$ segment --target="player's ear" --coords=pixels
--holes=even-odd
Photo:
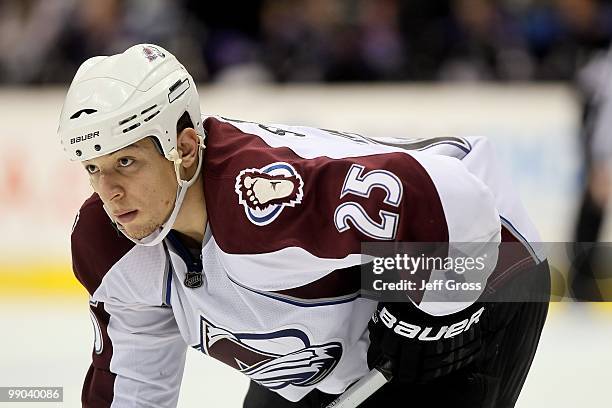
[[[182,166],[187,169],[197,164],[198,156],[198,146],[199,140],[196,131],[192,128],[188,127],[183,130],[180,133],[177,137],[177,149],[179,153],[182,160]]]

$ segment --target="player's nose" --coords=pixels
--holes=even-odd
[[[94,189],[100,196],[103,202],[109,202],[116,199],[120,198],[124,196],[125,192],[118,180],[114,175],[102,173],[98,179]]]

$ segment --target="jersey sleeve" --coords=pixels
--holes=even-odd
[[[114,387],[113,404],[120,407],[127,406],[176,407],[185,363],[186,346],[179,332],[171,310],[163,307],[130,307],[106,303],[105,307],[110,317],[108,325],[108,335],[113,347],[113,355],[109,366],[110,372],[116,374]]]
[[[167,407],[176,406],[183,372],[187,347],[180,334],[171,308],[161,305],[146,305],[132,304],[112,299],[111,295],[106,302],[94,299],[96,291],[113,265],[133,247],[132,243],[118,234],[106,217],[97,198],[93,197],[81,209],[72,233],[72,248],[73,270],[77,278],[90,294],[90,308],[95,337],[91,364],[85,378],[82,394],[82,406],[95,408],[115,406],[126,407]]]

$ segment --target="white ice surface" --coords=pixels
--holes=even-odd
[[[38,403],[0,404],[0,408],[5,406],[28,407],[79,407],[82,382],[89,363],[93,337],[86,301],[80,302],[71,301],[59,302],[55,297],[45,301],[27,300],[3,300],[0,304],[0,386],[64,386],[64,403]],[[535,360],[520,398],[517,407],[590,407],[609,406],[609,380],[612,369],[612,307],[607,312],[584,305],[572,304],[557,304],[550,313]],[[178,407],[240,407],[248,384],[246,377],[194,350],[190,350]]]

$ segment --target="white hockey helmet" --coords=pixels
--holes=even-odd
[[[116,151],[148,136],[153,136],[158,140],[165,156],[170,160],[174,160],[177,139],[176,124],[184,112],[188,113],[196,131],[200,136],[204,136],[200,110],[199,97],[192,77],[171,53],[156,45],[138,44],[117,55],[93,57],[83,63],[78,70],[68,91],[62,111],[58,131],[64,150],[72,161],[84,161]]]
[[[131,47],[121,54],[89,58],[80,66],[69,88],[60,117],[58,132],[64,150],[72,161],[84,161],[114,152],[151,135],[157,140],[164,156],[174,162],[178,185],[177,195],[173,211],[161,230],[142,240],[131,239],[119,224],[118,227],[127,237],[138,244],[157,245],[170,230],[179,211],[187,189],[194,183],[201,169],[205,135],[201,115],[199,97],[192,77],[173,55],[161,47],[149,44],[140,44]],[[177,149],[177,120],[187,112],[200,139],[198,168],[191,180],[182,180],[180,174],[180,159]]]

